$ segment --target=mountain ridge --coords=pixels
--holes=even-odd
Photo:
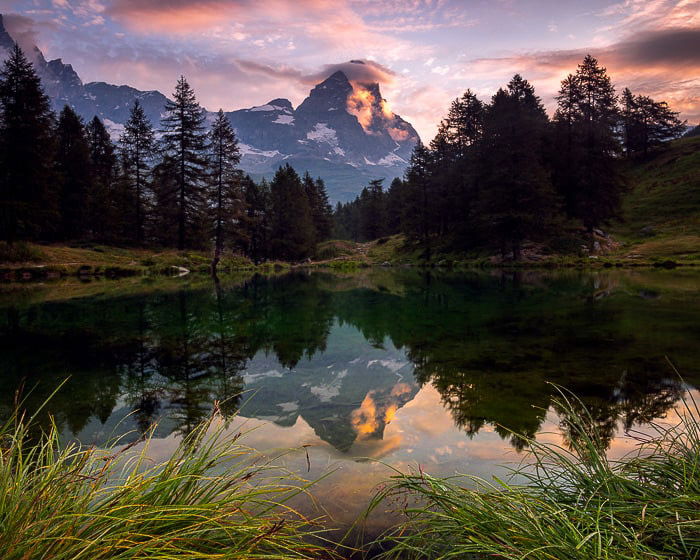
[[[289,99],[278,97],[262,105],[226,112],[238,136],[242,155],[241,168],[255,179],[270,178],[279,166],[289,163],[298,170],[324,179],[332,202],[352,200],[370,180],[400,178],[407,167],[413,148],[420,139],[412,125],[390,110],[378,83],[351,82],[345,73],[338,70],[313,87],[308,96],[295,108]],[[47,61],[38,47],[33,46],[27,58],[33,63],[55,112],[68,105],[87,121],[96,115],[103,121],[115,140],[121,135],[134,101],[139,99],[154,127],[158,127],[168,97],[156,90],[142,91],[127,85],[116,85],[105,82],[83,83],[75,69],[60,58]],[[15,44],[0,13],[0,61]],[[361,61],[350,61],[355,64],[365,64]]]

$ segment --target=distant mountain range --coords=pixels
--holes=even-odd
[[[227,113],[241,141],[242,168],[256,178],[271,177],[279,166],[288,163],[300,172],[306,171],[325,180],[332,201],[346,201],[355,197],[370,180],[384,178],[389,182],[395,177],[402,176],[419,137],[412,125],[389,110],[377,83],[353,83],[339,70],[314,87],[307,98],[295,109],[289,100],[280,98],[259,106]],[[125,85],[119,86],[101,82],[83,83],[73,67],[59,59],[48,61],[35,45],[27,55],[33,63],[55,110],[60,111],[67,103],[86,120],[99,115],[115,139],[120,135],[134,101],[138,98],[154,126],[158,127],[167,97],[158,91],[141,91]],[[14,47],[14,41],[5,28],[0,14],[0,60]]]

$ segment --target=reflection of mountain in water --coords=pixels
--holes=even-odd
[[[291,370],[283,371],[273,359],[253,359],[245,371],[246,390],[251,391],[250,399],[243,407],[242,414],[269,420],[283,426],[293,426],[300,416],[312,427],[317,435],[341,451],[347,451],[356,439],[382,438],[384,429],[396,410],[412,399],[418,389],[413,377],[411,364],[406,359],[404,353],[396,349],[389,343],[385,349],[374,348],[368,344],[357,330],[348,325],[336,325],[331,332],[325,352],[301,362]]]
[[[573,390],[593,412],[594,422],[610,439],[620,418],[627,426],[662,416],[678,398],[683,387],[665,362],[666,354],[674,360],[689,383],[698,384],[699,292],[653,288],[662,295],[653,300],[639,296],[648,283],[619,275],[554,274],[525,276],[442,275],[407,272],[374,271],[350,278],[300,274],[268,279],[259,277],[227,289],[208,288],[114,298],[104,296],[51,303],[18,305],[15,298],[0,308],[0,412],[7,416],[18,387],[35,388],[27,398],[27,407],[37,406],[70,373],[69,388],[55,396],[50,406],[58,424],[85,441],[103,442],[110,434],[144,430],[160,417],[159,434],[186,433],[209,412],[216,399],[230,415],[243,403],[243,413],[290,427],[301,416],[321,438],[343,451],[362,439],[379,439],[396,411],[413,398],[420,385],[433,383],[456,424],[472,435],[488,424],[519,448],[523,443],[511,437],[511,430],[533,436],[556,395],[555,383]]]

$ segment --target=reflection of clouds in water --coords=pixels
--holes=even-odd
[[[282,453],[279,464],[312,481],[330,473],[327,477],[312,486],[311,492],[336,525],[351,524],[363,510],[376,489],[394,473],[387,465],[404,472],[422,470],[434,476],[449,476],[457,474],[467,474],[489,479],[493,476],[507,477],[507,468],[527,457],[514,451],[511,445],[500,437],[494,429],[487,426],[470,439],[454,425],[450,413],[443,408],[438,391],[429,384],[418,392],[413,400],[397,410],[391,423],[384,429],[384,438],[358,438],[347,453],[339,451],[316,435],[313,429],[302,417],[298,417],[294,425],[285,427],[257,419],[238,417],[230,421],[225,433],[232,435],[241,431],[245,434],[240,442],[271,457]],[[563,446],[565,440],[558,428],[561,418],[550,408],[537,440]],[[623,435],[622,425],[618,423],[617,437],[613,439],[609,452],[610,458],[619,458],[635,450],[638,441]],[[166,438],[152,440],[148,454],[155,460],[165,460],[177,446],[179,436],[171,435]],[[665,418],[656,423],[665,426],[678,424],[679,412],[672,409]],[[389,515],[373,521],[383,526],[391,522]],[[636,427],[641,433],[652,434],[652,427]],[[306,498],[300,498],[299,507],[311,508]],[[312,469],[307,473],[307,450]],[[694,389],[693,396],[700,400],[700,392]]]

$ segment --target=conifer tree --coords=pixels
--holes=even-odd
[[[515,261],[520,258],[523,240],[543,238],[558,215],[557,201],[551,181],[551,174],[546,161],[547,147],[548,118],[543,107],[532,86],[517,74],[509,83],[506,90],[501,89],[494,96],[485,116],[483,140],[483,186],[480,202],[480,212],[484,226],[493,244],[500,249],[503,256],[511,251]]]
[[[152,162],[155,152],[154,130],[139,101],[137,99],[131,109],[129,119],[125,125],[125,129],[119,141],[123,171],[123,176],[126,188],[126,201],[133,203],[133,214],[134,232],[131,234],[138,244],[143,244],[145,240],[145,224],[147,211],[150,205],[148,195]]]
[[[476,158],[478,154],[477,145],[483,133],[484,105],[471,90],[467,90],[463,95],[452,102],[446,118],[441,122],[436,136],[429,146],[432,152],[433,180],[434,186],[432,196],[436,212],[436,227],[441,235],[446,235],[457,229],[462,236],[466,236],[471,223],[471,217],[477,192]]]
[[[650,150],[672,139],[680,137],[686,129],[686,123],[678,120],[678,113],[671,110],[666,102],[656,102],[651,97],[641,95],[635,96],[627,87],[623,92],[621,100],[621,110],[624,135],[624,145],[626,153],[629,157],[636,155],[646,156]]]
[[[403,180],[397,177],[392,180],[392,182],[386,194],[387,222],[387,233],[391,235],[399,233],[402,227],[402,217],[405,211],[406,203],[406,186]]]
[[[114,239],[116,231],[116,221],[121,218],[116,213],[114,201],[114,188],[116,169],[116,162],[115,147],[101,120],[96,115],[86,128],[90,154],[91,172],[93,183],[88,209],[88,224],[93,236],[103,240],[108,239]]]
[[[73,109],[66,105],[59,116],[57,131],[57,142],[56,163],[57,179],[60,186],[60,198],[61,228],[59,236],[63,239],[77,239],[85,237],[91,227],[88,222],[89,214],[89,208],[92,196],[92,184],[90,150],[83,121]]]
[[[311,209],[300,177],[290,165],[286,165],[278,169],[270,185],[271,209],[272,213],[270,246],[273,257],[291,261],[299,261],[311,255],[314,250],[314,228],[312,220]]]
[[[383,188],[383,179],[379,179],[370,181],[368,186],[363,189],[358,200],[361,206],[361,217],[360,228],[362,239],[368,241],[377,239],[385,235],[387,218],[386,203]]]
[[[605,68],[601,67],[596,59],[587,55],[574,74],[564,79],[558,98],[558,109],[555,115],[556,138],[555,167],[555,182],[559,191],[564,197],[569,215],[580,219],[589,232],[616,216],[619,211],[621,196],[624,187],[617,168],[617,159],[620,152],[620,144],[618,136],[619,113],[615,91]]]
[[[162,121],[163,134],[162,143],[163,153],[172,159],[176,166],[177,188],[175,195],[175,202],[178,209],[177,222],[177,247],[181,250],[188,246],[197,244],[197,232],[201,233],[205,212],[206,166],[207,136],[205,128],[205,114],[197,101],[194,91],[182,75],[176,85],[172,101],[168,101],[165,108],[166,114]]]
[[[432,239],[434,228],[436,212],[432,190],[433,184],[433,155],[429,149],[419,142],[414,149],[411,158],[410,164],[406,172],[406,211],[403,217],[404,231],[409,239],[416,241],[422,246],[425,259],[430,261],[432,254]]]
[[[160,245],[170,247],[178,247],[178,223],[179,209],[177,196],[179,184],[178,162],[171,156],[167,155],[153,167],[152,174],[153,206],[152,218],[153,224],[152,238]]]
[[[246,214],[247,237],[246,252],[251,259],[257,264],[266,260],[270,255],[270,245],[272,204],[270,186],[264,178],[258,185],[247,175],[242,182],[247,209]]]
[[[303,178],[304,189],[310,206],[312,220],[314,227],[314,237],[315,243],[327,240],[330,236],[332,232],[332,208],[329,203],[327,194],[325,184],[321,178],[313,179],[307,171]]]
[[[36,238],[54,229],[57,218],[57,194],[53,180],[54,142],[54,116],[51,111],[48,97],[44,94],[36,71],[16,44],[0,71],[0,237],[11,242],[20,239]]]
[[[238,167],[240,160],[240,152],[234,130],[224,112],[220,109],[210,131],[210,146],[209,163],[210,167],[209,204],[213,214],[212,229],[214,244],[214,254],[212,262],[212,274],[216,276],[216,268],[223,252],[225,242],[229,240],[240,245],[240,240],[235,239],[245,235],[241,222],[244,217],[245,203],[242,188],[242,174]]]

